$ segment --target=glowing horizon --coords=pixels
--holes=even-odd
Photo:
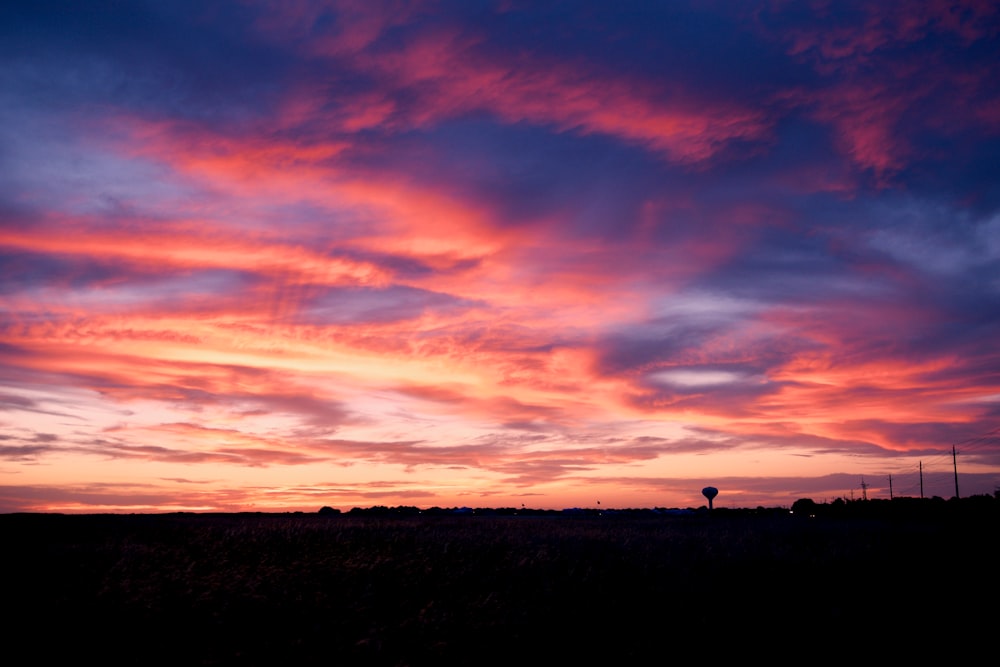
[[[111,8],[57,2],[0,9],[0,166],[0,512],[304,511],[384,505],[563,508],[701,506],[703,486],[719,487],[715,507],[787,506],[800,498],[919,496],[954,494],[953,446],[957,449],[960,496],[1000,490],[1000,112],[1000,8],[978,1],[909,3],[906,16],[889,6],[696,3],[558,3],[543,11],[532,3],[326,2],[279,3],[235,0],[215,4],[134,2]]]

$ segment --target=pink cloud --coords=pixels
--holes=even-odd
[[[984,79],[947,62],[947,54],[939,50],[906,52],[905,48],[936,32],[955,35],[968,45],[999,33],[996,3],[967,0],[959,2],[930,0],[907,4],[905,12],[890,3],[863,3],[857,8],[864,18],[849,24],[831,23],[826,3],[815,5],[816,22],[793,28],[787,32],[770,34],[770,38],[787,42],[789,54],[807,60],[821,74],[829,78],[831,84],[807,93],[786,90],[779,98],[813,107],[813,117],[834,127],[840,148],[860,167],[873,172],[880,186],[889,185],[891,178],[914,158],[914,140],[900,124],[917,103],[926,106],[933,97],[944,95],[961,99],[976,99],[992,90],[993,75]],[[956,123],[955,113],[962,117],[962,125],[978,117],[988,125],[992,124],[991,115],[980,108],[958,108],[947,104],[938,121],[939,130]],[[949,86],[958,86],[962,92],[949,91]]]
[[[771,123],[765,111],[718,98],[710,99],[675,82],[655,81],[604,69],[594,61],[562,62],[535,55],[490,52],[483,35],[445,22],[407,36],[403,42],[390,49],[371,46],[389,28],[422,11],[419,5],[408,5],[396,14],[345,2],[337,24],[358,29],[336,28],[334,34],[314,30],[320,10],[277,12],[262,20],[259,26],[268,39],[295,39],[303,55],[342,63],[348,57],[351,65],[375,79],[380,89],[347,96],[351,104],[331,104],[331,91],[309,84],[298,87],[295,96],[285,103],[284,124],[298,125],[322,118],[326,126],[352,132],[367,128],[404,130],[428,125],[476,111],[492,112],[508,123],[526,122],[555,127],[565,132],[606,134],[655,150],[671,160],[692,165],[709,159],[734,141],[759,141],[769,137]],[[400,93],[411,99],[406,106],[392,100]]]
[[[938,31],[958,35],[966,44],[997,34],[998,28],[994,19],[1000,12],[990,0],[920,0],[906,3],[905,11],[901,11],[901,6],[891,3],[858,3],[857,10],[863,17],[862,21],[844,25],[831,24],[829,9],[836,9],[827,3],[814,3],[813,7],[817,21],[812,25],[792,28],[783,34],[783,39],[790,43],[789,54],[814,57],[820,70],[828,73],[834,69],[844,67],[853,69],[863,65],[878,51],[925,38],[931,32]]]

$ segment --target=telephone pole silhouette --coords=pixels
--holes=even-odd
[[[955,498],[958,499],[959,497],[959,491],[957,469],[957,455],[956,450],[953,444],[953,462],[954,474],[955,494]]]
[[[868,486],[869,485],[864,482],[864,478],[862,477],[861,485],[863,497],[863,500],[867,501],[867,490]]]

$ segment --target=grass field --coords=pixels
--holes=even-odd
[[[961,628],[963,651],[995,646],[997,594],[997,511],[967,517],[948,514],[926,518],[792,516],[785,512],[701,512],[686,516],[323,516],[311,514],[0,515],[5,585],[7,651],[32,656],[26,664],[324,665],[671,664],[696,648],[704,655],[794,656],[803,640],[827,658],[911,649],[949,641],[946,628]]]

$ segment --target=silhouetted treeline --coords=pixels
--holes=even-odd
[[[945,499],[937,496],[929,498],[902,497],[887,499],[850,500],[839,498],[827,503],[817,503],[808,498],[799,499],[792,504],[791,512],[796,515],[808,517],[903,519],[932,519],[950,517],[983,518],[1000,517],[1000,490],[993,495],[975,495],[966,497]]]
[[[588,517],[615,516],[639,518],[702,516],[707,514],[737,516],[771,516],[791,514],[799,517],[868,518],[935,518],[960,515],[976,517],[1000,513],[1000,490],[993,495],[976,495],[960,498],[945,499],[937,496],[929,498],[899,497],[891,499],[852,499],[838,498],[830,502],[818,503],[809,497],[794,501],[790,509],[781,507],[729,508],[721,507],[710,510],[705,506],[681,508],[592,508],[538,509],[523,507],[499,507],[495,508],[391,506],[378,505],[365,508],[355,507],[346,512],[326,506],[319,510],[319,515],[332,516],[404,517],[464,516],[529,517]]]

